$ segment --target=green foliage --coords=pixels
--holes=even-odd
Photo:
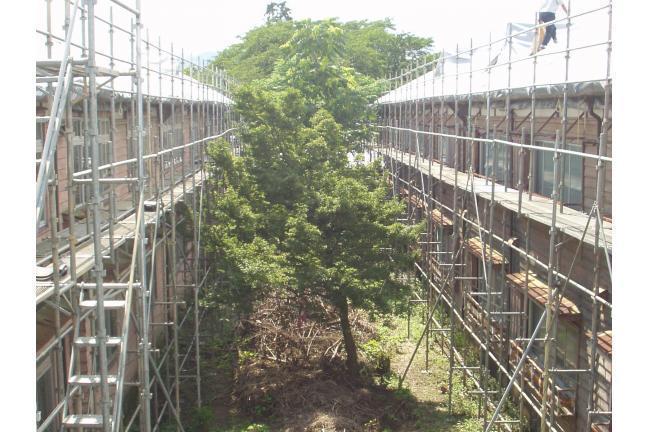
[[[259,232],[264,222],[258,211],[263,204],[255,184],[246,173],[240,161],[234,160],[228,150],[227,142],[221,140],[212,144],[209,149],[209,154],[214,159],[211,193],[209,200],[208,226],[205,232],[205,252],[211,257],[216,281],[223,282],[221,289],[208,291],[207,295],[211,300],[229,303],[234,302],[244,310],[248,310],[255,296],[260,295],[268,289],[284,286],[289,282],[289,274],[286,268],[285,257],[269,239],[263,237]]]
[[[190,416],[191,420],[190,430],[197,432],[207,432],[210,430],[210,426],[214,423],[215,419],[212,407],[201,407],[194,409]]]
[[[225,428],[217,429],[212,432],[269,432],[272,430],[267,425],[260,423],[252,423],[244,422],[246,423],[241,423]]]
[[[267,77],[272,73],[276,60],[282,56],[281,46],[289,40],[294,32],[295,26],[294,21],[281,21],[267,24],[248,31],[239,43],[232,45],[221,52],[214,60],[215,65],[224,69],[238,80],[244,83]]]
[[[312,299],[319,298],[339,311],[350,371],[357,372],[356,349],[348,322],[348,305],[379,313],[391,312],[412,289],[397,276],[413,265],[415,256],[409,247],[417,238],[423,225],[407,226],[395,221],[404,208],[396,199],[387,199],[388,191],[378,164],[366,165],[348,162],[362,139],[368,137],[368,124],[374,116],[370,103],[378,94],[379,84],[369,76],[372,65],[366,64],[367,74],[357,71],[349,57],[370,44],[375,49],[381,29],[387,36],[388,21],[375,25],[364,22],[352,23],[350,35],[343,25],[334,20],[273,23],[250,31],[242,43],[246,49],[232,48],[230,59],[249,57],[258,78],[235,89],[236,110],[245,121],[239,135],[246,148],[241,158],[233,158],[225,141],[214,142],[208,150],[212,160],[206,252],[211,262],[218,289],[207,294],[214,299],[226,299],[244,311],[249,310],[255,299],[274,293]],[[270,73],[267,53],[252,53],[266,46],[256,38],[267,32],[277,41],[282,40]],[[360,39],[366,35],[365,41],[349,42],[349,38]]]
[[[267,82],[271,87],[297,89],[304,97],[308,115],[312,116],[317,111],[323,109],[329,112],[335,120],[349,131],[353,131],[373,118],[373,110],[368,109],[371,102],[378,96],[380,88],[377,82],[367,76],[357,72],[346,60],[349,54],[346,50],[344,29],[333,20],[314,22],[306,20],[297,23],[295,32],[290,40],[282,46],[283,57],[277,60],[273,73]]]
[[[243,350],[239,352],[238,361],[239,359],[239,364],[242,364],[248,361],[255,359],[257,356],[256,352],[252,351],[247,351]]]
[[[266,425],[258,423],[254,423],[249,425],[244,429],[245,431],[246,432],[270,432],[270,428]]]
[[[286,1],[281,2],[271,2],[267,5],[266,10],[265,16],[268,23],[292,20],[291,14],[290,16],[291,9],[286,6]]]
[[[333,19],[321,21],[294,21],[286,17],[280,6],[284,2],[268,4],[266,24],[248,31],[242,38],[240,42],[229,47],[220,53],[213,62],[243,83],[267,78],[274,72],[276,63],[287,60],[290,56],[285,50],[285,43],[299,41],[308,42],[309,34],[304,33],[303,29],[321,25],[321,32],[311,34],[324,38],[326,42],[309,53],[314,55],[324,52],[328,54],[330,49],[334,48],[337,54],[343,58],[343,66],[360,75],[377,79],[404,68],[409,61],[418,58],[429,60],[432,44],[432,39],[418,37],[408,33],[396,33],[394,23],[389,19],[374,21],[352,21],[344,23]],[[272,4],[275,11],[267,15]],[[328,63],[323,62],[321,67],[326,68]]]
[[[257,417],[267,417],[272,413],[274,402],[272,395],[266,394],[259,400],[257,400],[254,406],[254,415]],[[255,427],[252,429],[245,429],[248,430],[254,430],[254,431],[258,430],[255,425],[250,425]]]
[[[389,18],[381,20],[373,21],[362,20],[358,21],[352,21],[342,24],[345,31],[348,56],[351,66],[359,73],[376,78],[383,77],[389,73],[397,71],[403,68],[412,60],[418,58],[424,58],[429,55],[433,39],[417,37],[409,33],[396,33],[394,23]]]

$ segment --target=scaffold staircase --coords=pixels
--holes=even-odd
[[[92,196],[94,241],[94,283],[78,282],[72,286],[70,298],[74,314],[73,336],[66,380],[65,397],[62,402],[60,430],[78,430],[95,429],[107,432],[120,430],[124,381],[134,289],[144,288],[144,283],[135,282],[138,255],[143,253],[143,189],[140,184],[139,203],[137,207],[136,227],[132,234],[134,240],[129,279],[127,283],[105,283],[104,278],[102,246],[97,233],[101,231],[99,208],[100,196],[98,167],[92,164],[93,190]],[[110,81],[121,76],[131,76],[139,81],[140,71],[120,72],[112,68],[103,68],[96,65],[94,57],[94,26],[89,24],[88,32],[89,44],[86,56],[74,59],[71,54],[72,38],[79,9],[83,15],[87,14],[90,23],[94,23],[94,3],[75,0],[69,10],[71,14],[65,28],[66,33],[61,60],[46,59],[36,62],[36,83],[48,87],[43,90],[51,99],[48,115],[38,119],[48,123],[37,178],[36,192],[37,232],[39,227],[38,220],[43,213],[46,202],[47,188],[54,171],[54,161],[59,133],[71,101],[74,77],[88,77],[91,89],[90,94],[82,97],[89,99],[90,128],[96,132],[98,123],[97,114],[95,82],[96,77],[106,77]],[[114,335],[106,333],[106,314],[114,311],[118,312],[116,320],[121,323],[121,335]],[[92,156],[96,157],[99,153],[97,140],[91,138]],[[109,364],[107,350],[118,350],[111,353],[111,358],[118,354],[118,364]],[[139,22],[139,12],[133,11],[137,17]]]
[[[79,319],[75,320],[72,352],[70,360],[62,427],[66,429],[88,428],[109,431],[118,430],[121,418],[122,401],[132,301],[134,288],[141,288],[141,283],[134,283],[137,254],[139,250],[138,246],[139,226],[142,222],[142,208],[140,207],[134,232],[134,241],[130,274],[128,283],[78,283],[78,301],[74,305]],[[105,324],[103,332],[95,328],[95,322],[102,314],[105,322],[105,314],[110,311],[119,311],[118,321],[122,321],[121,332],[119,336],[105,334]],[[97,359],[101,357],[106,358],[107,348],[119,350],[119,362],[113,374],[97,368]],[[75,397],[82,394],[85,389],[89,393],[83,399],[87,404],[75,401]],[[82,353],[87,354],[86,358],[91,358],[90,362],[86,361],[84,369]],[[92,329],[89,335],[82,335],[83,328]]]
[[[125,349],[123,337],[94,335],[90,336],[80,336],[82,327],[93,328],[95,315],[106,311],[115,310],[122,312],[122,319],[126,304],[126,300],[105,300],[101,306],[96,299],[92,299],[91,291],[97,287],[90,288],[82,285],[80,291],[78,306],[83,318],[75,323],[74,334],[74,341],[68,377],[67,396],[66,400],[72,400],[76,394],[82,394],[84,389],[93,394],[98,386],[108,386],[112,389],[116,386],[124,372],[119,370],[117,374],[107,374],[103,376],[96,371],[96,360],[84,366],[87,371],[83,372],[81,363],[82,351],[86,351],[92,358],[96,359],[98,351],[102,345],[106,348],[118,348],[121,352]],[[94,409],[88,404],[78,404],[76,409],[81,408],[81,412],[70,413],[72,407],[65,405],[63,412],[63,425],[66,429],[85,428],[111,430],[112,418],[105,422],[102,414],[96,414]],[[100,405],[109,404],[114,411],[113,400],[108,401],[100,401]],[[94,400],[91,395],[87,400]]]

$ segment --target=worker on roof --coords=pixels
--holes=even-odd
[[[554,21],[556,18],[556,13],[559,7],[561,7],[567,15],[568,13],[567,8],[562,0],[541,0],[537,20],[538,24],[548,23]],[[546,47],[550,40],[553,40],[557,44],[556,29],[555,24],[549,24],[546,28],[543,40],[537,50],[542,50]]]

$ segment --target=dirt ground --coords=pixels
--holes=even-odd
[[[292,321],[283,309],[279,315],[275,310],[271,315],[273,322],[280,324],[276,317],[282,315],[281,324],[276,326],[262,317],[254,317],[244,333],[245,347],[221,344],[212,352],[206,351],[210,360],[202,362],[212,379],[205,389],[209,396],[213,419],[197,432],[265,432],[276,431],[289,432],[306,431],[310,432],[357,431],[377,432],[400,431],[470,432],[481,430],[481,422],[474,418],[475,408],[474,403],[458,392],[454,392],[453,415],[448,415],[447,402],[448,360],[433,343],[429,353],[429,370],[425,371],[424,349],[419,349],[401,389],[397,385],[399,376],[405,369],[415,346],[415,340],[406,340],[404,336],[394,336],[395,348],[391,349],[389,361],[391,372],[379,374],[370,368],[365,370],[364,381],[351,383],[344,371],[344,353],[342,348],[335,353],[330,348],[339,336],[335,324],[320,329],[317,337],[307,342],[311,344],[310,352],[319,353],[313,358],[300,356],[293,348],[303,343],[305,335],[316,333],[312,329],[307,331],[309,323],[300,318],[298,331],[293,332],[284,323]],[[373,340],[379,346],[382,342],[374,324],[356,315],[359,347]],[[397,335],[405,335],[405,321],[396,318],[388,332]],[[365,353],[363,361],[369,362],[370,358]],[[298,361],[291,361],[290,357],[299,357]]]
[[[402,386],[409,390],[418,403],[414,420],[403,425],[398,430],[406,431],[475,432],[482,430],[480,421],[475,418],[475,404],[464,395],[453,391],[453,416],[448,413],[448,359],[441,351],[439,346],[431,343],[428,358],[428,366],[426,370],[425,357],[425,341],[417,353]],[[402,343],[392,363],[393,370],[400,376],[405,370],[416,345],[416,340],[409,340]],[[461,382],[459,386],[461,391]]]

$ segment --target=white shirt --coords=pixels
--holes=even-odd
[[[549,12],[556,13],[562,2],[561,0],[541,0],[540,2],[540,6],[538,10],[540,12]]]

